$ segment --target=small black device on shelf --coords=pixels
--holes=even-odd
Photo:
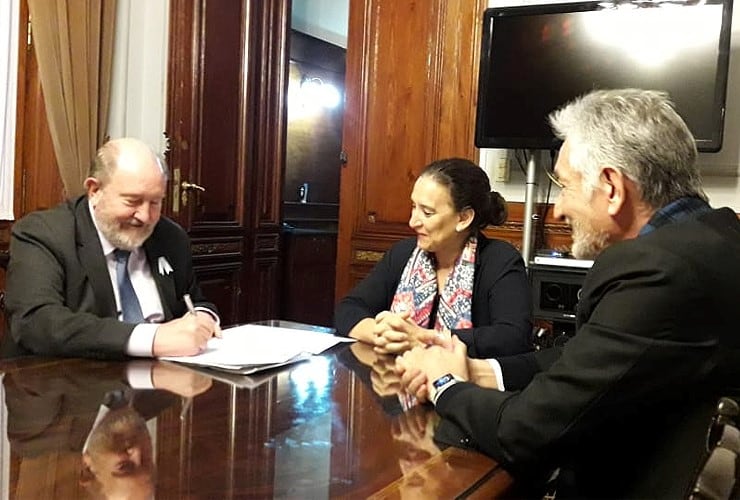
[[[533,301],[533,318],[551,322],[552,330],[547,335],[535,340],[539,347],[546,347],[563,343],[575,333],[575,328],[577,308],[583,281],[589,269],[585,267],[561,265],[531,263],[528,269]],[[563,261],[573,260],[562,256]]]

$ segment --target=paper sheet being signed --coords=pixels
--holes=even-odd
[[[169,356],[160,359],[212,368],[227,371],[232,373],[249,374],[304,360],[321,353],[341,342],[352,342],[354,339],[308,330],[250,324],[223,329],[223,338],[213,338],[209,340],[206,350],[199,354],[192,356],[175,357]]]

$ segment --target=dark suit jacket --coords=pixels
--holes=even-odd
[[[472,320],[474,328],[453,330],[468,347],[468,354],[472,357],[484,358],[526,352],[532,350],[531,335],[532,331],[531,320],[532,309],[530,288],[521,256],[517,250],[505,241],[491,240],[479,234],[475,266],[472,306]],[[335,324],[338,334],[345,335],[362,319],[374,316],[380,312],[389,308],[393,300],[403,270],[416,245],[416,237],[400,241],[392,246],[368,276],[340,301],[335,312]]]
[[[11,330],[4,340],[3,356],[8,357],[31,353],[56,356],[123,357],[129,336],[135,325],[118,321],[114,294],[103,251],[89,211],[86,195],[48,210],[32,213],[13,224],[7,282],[6,308]],[[193,272],[189,240],[183,229],[172,221],[162,217],[143,246],[161,299],[166,321],[185,314],[186,306],[182,300],[183,294],[189,293],[196,304],[216,311],[215,306],[205,301]],[[165,275],[158,272],[158,260],[164,256],[174,271]]]
[[[519,477],[560,466],[562,479],[558,498],[570,495],[589,498],[604,496],[628,498],[682,497],[699,463],[710,415],[719,396],[739,386],[740,308],[740,224],[734,211],[722,209],[709,212],[696,219],[667,225],[639,238],[613,245],[598,257],[582,288],[576,335],[560,350],[549,350],[500,360],[507,392],[486,390],[469,383],[454,384],[437,401],[438,413],[451,421],[484,452],[502,462]]]

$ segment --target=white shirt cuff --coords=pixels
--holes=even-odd
[[[156,331],[160,324],[141,323],[137,325],[132,332],[129,338],[126,350],[126,353],[131,356],[140,357],[152,357],[153,353],[153,343]]]
[[[498,390],[505,391],[505,388],[503,378],[502,370],[499,362],[495,359],[487,359],[495,375],[497,384],[498,386]]]
[[[126,368],[127,380],[130,386],[134,389],[155,389],[152,378],[152,367],[155,362],[147,360],[141,360],[139,361],[132,361],[127,364]]]

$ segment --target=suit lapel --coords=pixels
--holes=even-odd
[[[81,196],[75,204],[76,220],[76,236],[78,257],[81,266],[85,272],[93,291],[93,296],[97,297],[96,308],[100,308],[98,312],[101,317],[117,317],[115,298],[107,265],[98,234],[91,217],[86,196]]]
[[[171,268],[165,269],[165,267],[171,265],[165,256],[165,253],[155,244],[153,234],[144,244],[144,248],[150,268],[153,277],[159,292],[166,321],[173,318],[172,305],[178,302],[176,288],[174,279],[175,273]]]

